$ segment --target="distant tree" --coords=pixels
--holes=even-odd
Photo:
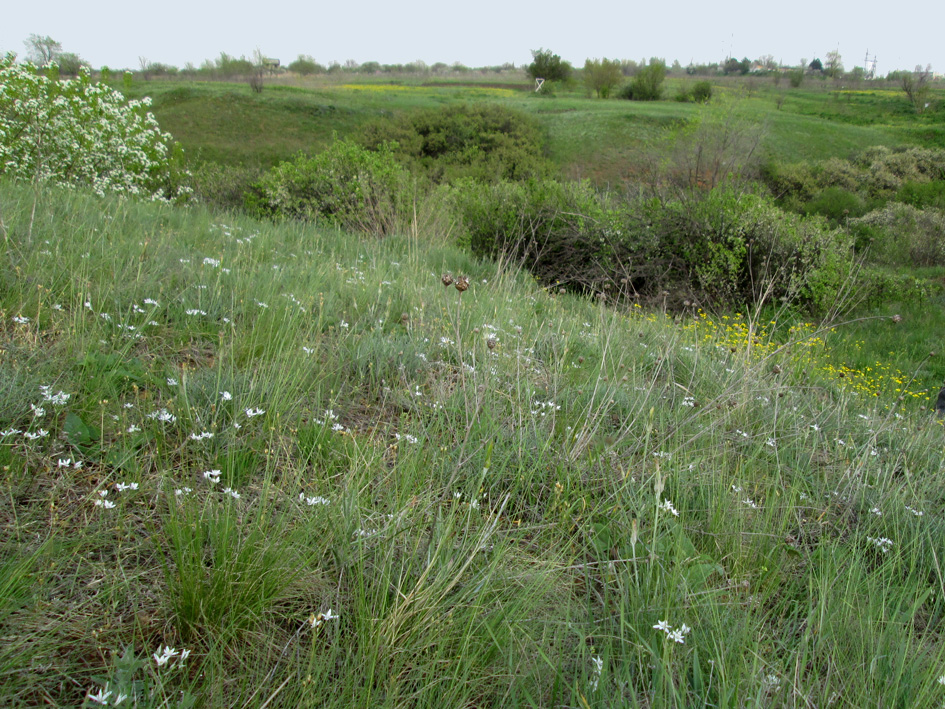
[[[823,72],[824,68],[822,61],[818,58],[814,58],[810,63],[807,68],[811,71],[819,72]]]
[[[238,76],[250,76],[254,71],[254,64],[243,56],[238,59],[229,55],[222,51],[216,62],[215,69],[215,73],[224,78],[232,78]]]
[[[70,76],[77,76],[83,67],[90,67],[89,63],[84,60],[76,54],[71,52],[62,52],[53,61],[59,65],[60,74]]]
[[[664,61],[653,57],[647,66],[639,71],[633,79],[631,83],[623,93],[624,97],[636,101],[660,100],[662,93],[662,84],[666,75],[666,66]]]
[[[766,71],[774,71],[778,69],[778,64],[772,55],[768,54],[769,55],[763,55],[757,59],[757,63]]]
[[[266,57],[258,47],[253,54],[252,66],[248,81],[250,87],[256,93],[262,93],[264,86],[264,79],[266,71]]]
[[[540,49],[532,51],[533,60],[526,69],[526,73],[533,79],[541,78],[548,82],[559,81],[566,81],[570,78],[572,71],[571,65],[549,50]]]
[[[902,72],[900,79],[900,84],[913,106],[917,114],[922,114],[929,105],[928,99],[931,87],[929,83],[932,76],[931,65],[927,65],[923,71],[921,65],[917,65],[912,73],[906,72]]]
[[[595,91],[598,98],[608,98],[612,90],[619,85],[622,79],[621,67],[618,61],[604,58],[600,60],[596,59],[587,59],[584,66],[583,76],[585,84],[589,90]]]
[[[62,45],[50,37],[31,34],[28,39],[24,41],[27,51],[27,59],[38,66],[42,67],[47,65],[59,56],[62,52]]]
[[[310,56],[300,54],[297,59],[289,64],[287,68],[291,72],[304,76],[320,73],[324,71],[324,67],[322,67]]]
[[[832,78],[839,78],[842,74],[844,70],[841,56],[838,51],[834,50],[826,54],[826,63],[824,66],[824,71],[826,75]]]
[[[723,65],[723,73],[727,75],[739,74],[744,75],[748,73],[752,63],[746,58],[744,58],[740,61],[731,56]]]

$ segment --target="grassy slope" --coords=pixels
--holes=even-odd
[[[941,699],[945,646],[938,631],[944,609],[941,427],[917,408],[928,396],[918,392],[898,405],[893,375],[879,382],[880,397],[840,377],[820,334],[743,319],[624,314],[584,300],[550,296],[523,277],[441,245],[396,238],[367,243],[349,235],[181,210],[1,185],[6,265],[0,283],[0,461],[4,479],[0,588],[0,693],[8,705],[79,704],[89,690],[138,688],[140,706],[173,706],[183,691],[208,706],[716,706],[772,705],[927,706]],[[471,276],[465,295],[439,284],[443,270]],[[192,654],[157,665],[166,645]],[[661,622],[684,634],[677,643],[656,627]]]
[[[548,128],[551,156],[568,176],[589,177],[599,182],[616,184],[630,173],[641,151],[670,138],[672,129],[699,111],[696,106],[668,101],[645,103],[584,98],[580,92],[565,93],[553,99],[540,99],[521,87],[432,86],[415,83],[366,82],[359,84],[317,83],[270,84],[258,95],[245,84],[152,81],[134,85],[131,96],[152,95],[155,115],[189,152],[205,160],[267,166],[301,151],[312,152],[322,149],[335,133],[342,136],[352,133],[365,121],[400,111],[464,101],[498,101],[536,114]],[[729,82],[716,86],[717,93],[741,97],[742,109],[751,120],[767,127],[763,149],[773,160],[786,161],[843,156],[871,145],[922,142],[937,130],[935,115],[918,122],[904,109],[904,100],[895,92],[878,92],[877,96],[854,93],[834,93],[818,86],[793,90],[762,83],[748,98],[744,89]],[[666,96],[673,96],[681,79],[668,82]],[[779,110],[778,97],[785,97]]]

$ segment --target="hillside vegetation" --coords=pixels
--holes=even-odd
[[[671,316],[543,290],[515,269],[471,258],[447,243],[398,235],[370,241],[300,223],[273,224],[241,217],[2,183],[5,266],[0,295],[0,461],[4,478],[0,682],[7,705],[114,703],[123,693],[139,706],[559,706],[930,705],[942,699],[945,651],[938,628],[944,610],[941,425],[920,409],[930,394],[886,362],[854,371],[829,347],[830,329],[756,314]],[[904,324],[881,320],[893,338]]]
[[[933,706],[945,699],[942,418],[933,413],[945,366],[940,349],[945,317],[945,162],[938,105],[919,116],[892,92],[718,82],[672,85],[681,101],[593,100],[563,83],[538,96],[514,83],[263,83],[255,85],[121,81],[126,91],[151,94],[163,134],[144,109],[82,75],[71,82],[4,60],[0,120],[25,129],[2,131],[0,315],[0,638],[0,697],[10,706],[582,706]],[[24,105],[48,111],[24,125]],[[657,98],[639,79],[629,94]]]

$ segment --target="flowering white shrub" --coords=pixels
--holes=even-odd
[[[171,136],[161,131],[153,115],[146,111],[151,99],[127,101],[120,92],[92,82],[89,71],[84,68],[76,79],[55,80],[43,75],[31,63],[16,64],[14,55],[9,54],[0,59],[0,174],[28,180],[38,179],[68,185],[89,185],[99,195],[111,192],[142,196],[157,200],[180,199],[190,190],[175,184],[171,158]]]

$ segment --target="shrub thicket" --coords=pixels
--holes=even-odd
[[[834,224],[843,224],[848,218],[862,216],[867,210],[867,202],[855,192],[838,186],[824,188],[801,209],[805,214],[825,216]]]
[[[390,119],[374,121],[362,129],[360,143],[373,150],[387,143],[394,155],[415,172],[426,176],[436,182],[449,182],[466,176],[486,181],[517,180],[551,175],[551,166],[544,157],[544,136],[538,123],[527,114],[495,104],[466,104],[415,112]]]
[[[380,235],[391,233],[407,200],[406,194],[410,181],[407,171],[399,164],[387,146],[372,151],[347,140],[338,140],[322,153],[313,157],[301,155],[291,161],[284,162],[267,172],[248,192],[246,202],[248,210],[255,215],[279,219],[298,219],[308,221],[325,221],[338,227]]]
[[[526,267],[544,284],[561,286],[580,291],[598,291],[620,281],[629,288],[644,291],[654,282],[660,266],[655,262],[656,244],[646,226],[646,209],[630,210],[596,192],[586,183],[564,183],[552,180],[533,180],[516,183],[505,181],[486,185],[469,180],[457,184],[452,191],[452,206],[460,224],[461,240],[475,255],[511,258]]]
[[[865,150],[850,160],[835,158],[819,161],[767,167],[763,176],[772,193],[790,204],[800,205],[810,200],[826,188],[837,187],[857,192],[864,201],[885,201],[893,198],[907,183],[922,184],[945,180],[945,150],[914,147],[893,150],[883,146],[874,146]]]
[[[506,182],[488,185],[465,182],[454,189],[453,204],[468,246],[476,255],[511,257],[526,266],[543,284],[624,295],[659,296],[666,290],[678,301],[689,298],[722,305],[740,305],[766,299],[786,298],[815,312],[828,309],[852,276],[853,264],[852,239],[846,232],[831,228],[825,220],[783,213],[769,198],[719,188],[709,191],[697,199],[619,201],[594,191],[586,184],[563,184],[552,181],[532,181],[518,184]]]
[[[857,246],[866,252],[871,261],[891,266],[945,266],[945,211],[933,208],[918,209],[910,204],[891,203],[857,219],[850,220],[849,227],[856,238]]]

